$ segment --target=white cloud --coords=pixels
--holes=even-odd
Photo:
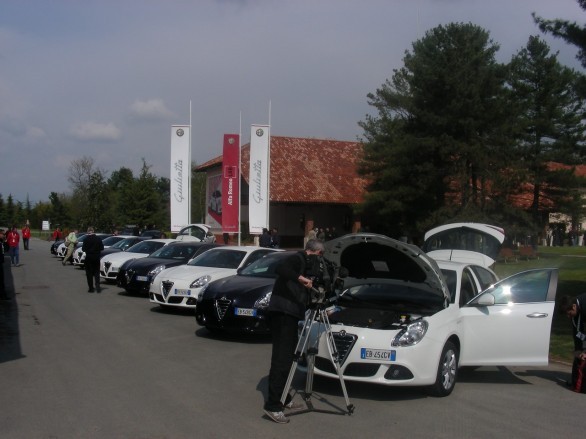
[[[173,112],[168,109],[162,99],[151,99],[146,101],[142,101],[136,100],[130,107],[131,115],[134,120],[169,120],[174,116]]]
[[[37,139],[41,139],[46,137],[46,133],[45,132],[42,128],[32,126],[28,126],[26,130],[26,135],[27,139],[33,140]]]
[[[74,139],[82,141],[93,141],[110,142],[119,140],[121,137],[121,133],[114,123],[103,124],[92,122],[85,122],[73,126],[70,130],[70,134]]]

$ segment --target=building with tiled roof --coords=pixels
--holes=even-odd
[[[362,152],[361,143],[337,140],[270,136],[270,173],[269,196],[270,204],[269,215],[270,227],[277,227],[285,246],[301,245],[305,235],[310,228],[336,227],[337,235],[354,231],[361,226],[358,220],[353,213],[353,207],[362,202],[367,180],[357,175],[357,168]],[[250,143],[241,148],[241,229],[243,234],[247,234],[248,222],[248,196]],[[209,179],[221,173],[222,155],[197,167],[198,171],[206,171]],[[218,219],[209,213],[206,219],[218,233],[222,230]]]

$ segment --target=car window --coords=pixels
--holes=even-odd
[[[480,266],[471,266],[470,268],[476,276],[480,284],[482,290],[486,289],[497,282],[499,280],[494,273]]]
[[[478,288],[470,271],[467,266],[462,272],[462,276],[460,292],[459,305],[461,306],[465,304],[475,297],[479,292]]]
[[[215,250],[213,249],[198,256],[187,264],[191,266],[198,266],[218,268],[222,268],[237,269],[248,252],[237,250]]]
[[[123,238],[116,236],[109,236],[104,239],[103,238],[103,243],[106,247],[106,245],[111,246],[118,242],[122,240]]]
[[[269,250],[259,250],[251,253],[246,259],[246,260],[242,266],[245,267],[256,261],[260,259],[266,255],[273,252]]]
[[[551,271],[547,270],[533,270],[516,274],[499,282],[493,287],[486,290],[484,294],[490,293],[495,297],[495,304],[542,302],[546,300],[550,281]]]
[[[447,285],[450,295],[450,302],[455,303],[456,290],[457,286],[457,272],[453,270],[442,269],[441,271],[443,275]]]
[[[156,250],[164,246],[164,242],[146,240],[146,241],[140,242],[134,245],[127,250],[128,252],[148,254],[152,253]]]
[[[245,276],[258,277],[277,278],[276,270],[277,266],[285,260],[291,254],[276,252],[271,252],[268,256],[259,259],[242,269],[239,274]]]
[[[186,260],[191,258],[195,253],[198,247],[194,245],[185,246],[187,245],[168,245],[159,249],[150,255],[152,257],[156,257],[160,258],[171,259]]]

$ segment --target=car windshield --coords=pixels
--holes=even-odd
[[[192,258],[196,253],[198,251],[198,247],[195,245],[170,245],[160,248],[150,255],[151,258],[173,259],[180,260],[188,260]]]
[[[237,269],[248,252],[239,250],[215,250],[213,249],[198,256],[187,264],[193,266],[207,267],[220,268]]]
[[[127,252],[147,254],[151,254],[156,250],[164,246],[165,244],[164,242],[147,240],[138,243],[129,248],[128,248]]]
[[[103,242],[104,246],[111,246],[118,242],[124,239],[118,236],[110,236],[103,239]]]
[[[271,254],[264,257],[254,262],[245,268],[241,270],[240,275],[253,277],[276,278],[277,276],[276,271],[276,267],[290,254],[281,253],[279,254]]]
[[[112,248],[121,249],[125,249],[132,245],[134,245],[135,241],[135,238],[125,238],[112,245]]]

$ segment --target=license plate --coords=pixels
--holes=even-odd
[[[191,296],[191,291],[188,289],[175,289],[174,291],[173,289],[173,294],[177,296]]]
[[[148,281],[148,277],[146,276],[136,276],[136,280],[139,281]]]
[[[396,350],[385,350],[365,348],[361,348],[361,359],[370,360],[379,360],[396,361]]]
[[[240,308],[235,308],[235,315],[240,316],[256,316],[256,309]]]

